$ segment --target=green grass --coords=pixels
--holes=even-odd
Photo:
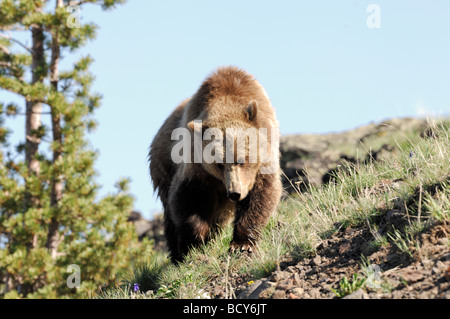
[[[226,228],[222,234],[202,247],[191,251],[184,262],[177,266],[170,264],[164,255],[156,255],[150,263],[130,267],[130,272],[123,276],[120,285],[106,289],[99,294],[98,298],[207,298],[211,297],[206,291],[211,281],[223,288],[228,298],[236,298],[231,279],[233,274],[245,275],[248,281],[266,277],[278,267],[283,260],[288,258],[295,261],[314,254],[315,249],[322,240],[329,237],[339,229],[351,226],[365,225],[370,228],[373,238],[370,246],[373,251],[390,244],[395,245],[398,249],[411,257],[411,247],[419,247],[417,236],[435,222],[450,221],[450,155],[449,124],[434,126],[436,138],[421,138],[417,135],[405,137],[401,132],[396,134],[404,139],[402,143],[395,143],[396,137],[391,137],[397,150],[392,157],[362,165],[345,165],[337,174],[336,182],[316,188],[312,187],[306,192],[299,192],[294,196],[290,196],[280,203],[277,212],[263,230],[257,251],[250,257],[229,253],[228,250],[232,235],[231,227]],[[409,222],[391,231],[385,236],[380,236],[377,232],[380,221],[388,211],[402,208],[404,206]],[[363,280],[356,277],[350,280],[344,278],[335,294],[345,295],[363,286]],[[398,181],[396,187],[378,188],[381,180]],[[132,292],[133,283],[139,283],[142,292]],[[383,135],[383,143],[389,138]]]
[[[366,282],[366,278],[358,278],[358,274],[354,273],[350,281],[345,277],[343,277],[341,281],[339,283],[339,288],[337,289],[330,288],[338,298],[341,298],[351,294],[352,293],[365,286]]]

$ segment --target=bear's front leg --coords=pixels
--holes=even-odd
[[[256,243],[260,236],[261,231],[268,221],[269,217],[273,214],[277,207],[281,194],[281,182],[277,174],[265,175],[260,174],[257,178],[254,186],[246,198],[236,204],[236,213],[235,217],[233,239],[230,245],[230,252],[241,251],[251,253]]]
[[[186,179],[181,181],[176,181],[172,186],[169,199],[170,205],[170,216],[175,228],[173,234],[176,238],[176,246],[171,250],[172,260],[176,263],[182,261],[192,247],[195,247],[207,241],[211,230],[209,222],[210,217],[214,209],[215,198],[214,189],[201,180],[193,179]]]
[[[188,217],[178,229],[178,247],[179,261],[183,260],[188,253],[191,248],[197,247],[207,241],[210,233],[210,227],[207,221],[203,217],[198,214],[194,213]]]

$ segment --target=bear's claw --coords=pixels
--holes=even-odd
[[[253,250],[254,245],[250,243],[236,243],[234,242],[230,244],[230,252],[233,253],[238,252],[242,252],[250,254],[254,251]]]

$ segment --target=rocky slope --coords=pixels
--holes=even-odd
[[[448,237],[450,233],[450,224],[437,224],[421,236],[421,245],[420,250],[414,251],[412,257],[397,250],[392,246],[377,251],[367,256],[367,260],[370,265],[376,265],[361,270],[361,254],[369,249],[365,245],[371,236],[369,230],[364,227],[354,228],[348,228],[321,243],[314,257],[305,259],[297,263],[286,261],[280,264],[280,268],[269,277],[258,280],[247,287],[245,283],[240,285],[237,296],[238,299],[300,299],[337,298],[339,293],[343,294],[351,284],[362,284],[365,290],[356,288],[347,295],[342,297],[349,299],[418,299],[433,299],[437,298],[450,299],[450,253]],[[340,287],[343,278],[349,282],[348,286]],[[360,275],[355,280],[354,274]],[[361,280],[366,277],[365,282]]]

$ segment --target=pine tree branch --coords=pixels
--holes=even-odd
[[[16,66],[14,65],[10,62],[4,61],[0,61],[0,67],[7,69],[9,69],[9,71],[13,73],[16,72],[20,72],[20,69]]]
[[[5,54],[9,56],[10,54],[10,50],[6,47],[1,44],[0,43],[0,48]]]
[[[78,6],[86,3],[90,3],[97,4],[94,1],[96,0],[80,0],[78,1],[71,1],[69,2],[69,6]]]
[[[0,31],[28,31],[30,30],[26,27],[22,26],[16,24],[16,25],[1,26],[0,29]]]
[[[10,87],[4,86],[0,86],[0,88],[4,90],[21,96],[25,98],[26,102],[43,103],[49,105],[46,99],[27,99],[22,92],[14,89]],[[30,110],[28,113],[29,114],[51,114],[47,112],[43,112],[34,110]],[[21,83],[22,85],[26,85],[28,83],[24,83],[22,80]],[[23,115],[26,115],[27,113],[23,113]],[[0,79],[2,78],[1,76]]]
[[[12,93],[17,94],[23,96],[22,92],[16,90],[12,87],[8,86],[0,86],[1,89],[8,91]],[[0,76],[0,80],[5,79],[8,77]],[[21,85],[26,84],[21,81],[20,80],[21,84]]]
[[[23,116],[27,115],[27,113],[19,112],[15,112],[17,113],[9,114],[7,115],[12,115],[17,116],[15,115]],[[52,113],[50,112],[42,112],[38,114],[42,115],[49,115]],[[0,112],[0,114],[8,114],[5,112]]]
[[[30,53],[33,53],[32,49],[28,47],[24,44],[18,40],[16,39],[11,36],[7,36],[3,34],[0,33],[0,37],[6,39],[15,43],[19,45]]]

